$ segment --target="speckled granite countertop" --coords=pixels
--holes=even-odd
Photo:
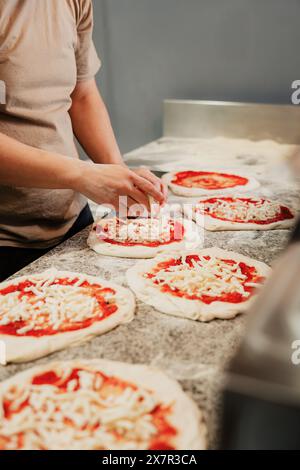
[[[209,443],[211,447],[216,447],[219,410],[219,390],[224,366],[234,353],[244,330],[247,315],[242,315],[228,321],[217,320],[209,323],[200,323],[168,316],[155,311],[138,301],[136,317],[132,323],[122,326],[81,346],[55,353],[34,363],[43,363],[51,361],[78,358],[104,358],[129,362],[150,364],[159,367],[173,377],[179,380],[183,387],[195,400],[204,411],[209,431]],[[89,229],[86,229],[22,271],[21,275],[44,270],[54,266],[59,269],[84,272],[91,275],[98,275],[118,283],[126,285],[125,272],[136,261],[99,256],[87,248],[86,241]],[[299,210],[299,185],[291,180],[283,169],[284,159],[276,158],[272,165],[269,156],[264,160],[265,153],[270,146],[260,147],[251,143],[244,153],[237,152],[230,160],[230,167],[247,169],[257,176],[263,186],[254,193],[277,198]],[[205,234],[205,247],[215,246],[239,252],[270,264],[284,247],[289,237],[289,231],[278,230],[266,232],[222,232]],[[196,153],[198,142],[192,142],[194,151],[191,156],[189,143],[185,146],[183,141],[165,139],[140,149],[127,157],[129,162],[138,159],[155,161],[157,152],[156,168],[160,167],[159,163],[165,168],[167,163],[172,166],[171,160],[175,153],[180,154],[175,168],[180,167],[208,165],[200,151]],[[0,368],[0,381],[19,371],[31,367],[33,362],[21,365],[11,365]],[[292,149],[275,144],[277,156],[285,154]],[[225,167],[224,163],[215,156],[209,164]]]

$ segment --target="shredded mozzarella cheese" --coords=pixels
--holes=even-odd
[[[199,260],[192,259],[192,267],[186,261],[186,256],[181,258],[181,264],[168,267],[167,269],[153,270],[154,275],[150,280],[160,286],[168,285],[173,290],[178,290],[188,296],[204,296],[219,297],[225,294],[234,293],[238,293],[245,297],[252,295],[244,289],[245,283],[247,276],[242,273],[239,263],[229,264],[220,259],[213,257],[209,259],[199,255]],[[149,278],[149,273],[144,276]]]
[[[106,222],[104,226],[100,223],[98,229],[98,233],[101,237],[113,240],[119,242],[144,243],[157,241],[163,243],[164,243],[170,240],[171,232],[174,228],[174,221],[164,218],[143,218],[139,219],[129,219],[125,221],[117,219],[112,219]],[[102,231],[104,227],[105,231]]]
[[[109,394],[101,392],[101,377],[90,370],[80,370],[79,388],[74,391],[77,380],[72,380],[68,383],[67,391],[63,391],[54,385],[36,385],[29,383],[12,387],[7,393],[0,397],[0,409],[2,413],[0,424],[0,443],[4,438],[6,442],[6,449],[16,449],[18,445],[18,435],[22,433],[22,448],[29,450],[34,449],[66,449],[71,450],[104,449],[108,450],[121,449],[145,449],[158,432],[152,418],[151,414],[160,404],[152,392],[141,388],[136,389],[130,386],[125,388],[109,385]],[[3,402],[9,402],[10,416],[5,416]],[[26,406],[21,405],[28,401]]]
[[[59,330],[62,325],[73,325],[91,318],[104,316],[96,299],[88,288],[84,287],[80,287],[84,280],[80,279],[73,285],[60,285],[55,278],[45,280],[35,281],[34,285],[26,288],[21,296],[19,291],[0,296],[0,326],[4,326],[18,322],[25,322],[25,325],[16,331],[17,334],[23,335],[31,331],[36,331],[50,328],[54,330]],[[108,303],[113,301],[113,296],[109,293],[105,293],[105,299]]]
[[[234,199],[232,202],[225,199],[219,198],[214,202],[210,202],[206,201],[204,204],[205,213],[211,214],[217,217],[233,221],[238,220],[243,222],[252,221],[260,221],[271,220],[277,217],[281,212],[279,204],[265,199],[256,199],[252,198],[250,202],[242,199]]]

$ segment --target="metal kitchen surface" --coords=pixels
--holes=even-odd
[[[222,380],[222,371],[236,350],[245,327],[247,315],[241,315],[232,320],[215,320],[208,323],[203,323],[167,316],[138,301],[135,319],[129,324],[120,326],[112,331],[80,346],[55,353],[44,359],[21,365],[11,365],[0,368],[0,379],[4,380],[19,371],[35,365],[55,360],[64,360],[78,358],[104,358],[132,363],[144,363],[159,367],[181,383],[183,387],[204,411],[208,427],[210,447],[215,447],[217,443],[220,405],[219,400],[219,391]],[[252,193],[276,199],[300,210],[299,192],[300,188],[299,182],[294,181],[287,167],[287,162],[298,150],[297,146],[277,143],[273,141],[252,141],[245,139],[233,139],[228,137],[192,138],[171,137],[167,136],[127,155],[126,159],[129,164],[147,164],[157,170],[166,171],[184,168],[227,168],[242,169],[257,178],[262,186]],[[86,241],[89,230],[86,229],[23,270],[20,274],[27,274],[47,269],[52,266],[60,269],[82,272],[126,285],[125,272],[137,261],[130,259],[121,259],[101,256],[87,248]],[[271,264],[285,247],[291,232],[284,230],[272,231],[218,232],[205,232],[204,247],[217,246],[228,250],[232,250]],[[171,200],[180,200],[172,195]]]

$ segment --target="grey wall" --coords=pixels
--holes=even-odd
[[[284,103],[290,103],[290,83],[300,77],[300,59],[297,47],[300,42],[300,0],[94,0],[95,24],[94,41],[103,61],[103,67],[98,77],[99,84],[110,111],[113,123],[122,151],[127,151],[156,138],[161,135],[162,101],[166,98],[237,100]]]

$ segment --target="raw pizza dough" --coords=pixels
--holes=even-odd
[[[96,252],[103,255],[130,258],[151,258],[162,252],[187,250],[199,247],[202,243],[202,237],[199,228],[194,222],[186,219],[170,219],[164,217],[158,218],[121,220],[121,230],[115,228],[119,219],[115,218],[107,219],[103,219],[93,226],[88,238],[88,245]],[[110,231],[111,235],[106,239],[97,235],[97,230],[104,228],[108,225],[113,228]],[[170,242],[170,223],[174,224],[178,227],[175,232],[181,235],[175,240]],[[153,246],[149,246],[148,240],[154,242]],[[182,231],[180,224],[183,228],[183,238],[181,237]],[[113,240],[113,242],[108,241]]]
[[[70,346],[74,346],[89,340],[110,330],[123,323],[129,322],[134,318],[135,300],[130,290],[97,277],[76,273],[52,269],[43,273],[20,277],[0,284],[0,339],[6,345],[6,362],[27,362],[47,355]],[[5,290],[10,290],[17,286],[21,286],[25,282],[33,283],[33,287],[29,286],[27,291],[22,291],[23,299],[18,298],[21,291],[4,294]],[[100,291],[96,289],[93,296],[87,292],[88,288],[81,288],[80,285],[85,282],[101,286]],[[60,279],[67,279],[71,282],[78,279],[76,286],[68,286],[56,285],[55,281]],[[47,310],[42,306],[47,304]]]
[[[232,193],[236,191],[252,191],[260,186],[259,182],[254,178],[245,174],[241,171],[221,170],[214,171],[216,170],[208,169],[210,170],[192,170],[171,172],[164,175],[162,178],[168,185],[174,194],[176,195],[188,197],[199,197],[210,194],[225,194]],[[191,187],[179,184],[174,182],[178,176],[189,175],[196,178],[199,173],[201,177],[206,177],[208,181],[204,181],[200,187],[192,187],[192,183],[190,181]],[[223,186],[228,178],[232,180],[230,187]],[[222,184],[222,187],[218,188],[214,187],[219,185]]]
[[[263,198],[246,197],[217,197],[203,198],[196,202],[202,207],[194,208],[194,220],[208,231],[253,230],[262,230],[285,229],[292,228],[295,222],[296,212],[292,209],[280,203]]]
[[[129,286],[140,300],[152,306],[159,311],[171,315],[202,321],[209,321],[215,318],[228,319],[235,317],[239,313],[246,311],[256,297],[255,292],[247,293],[240,280],[245,276],[247,282],[249,277],[241,271],[240,263],[244,263],[248,267],[253,268],[255,272],[252,278],[260,281],[246,287],[251,291],[265,280],[270,275],[271,269],[265,264],[237,253],[227,251],[217,248],[206,249],[178,254],[168,254],[157,256],[154,260],[141,261],[127,271],[127,279]],[[168,262],[180,263],[182,271],[178,271],[178,267],[171,268],[174,272],[164,274]],[[200,257],[200,263],[196,262],[192,269],[187,261],[191,257]],[[186,294],[179,297],[167,287],[171,285],[175,289],[179,289]],[[223,262],[223,260],[233,261],[237,263],[231,268],[229,264]],[[224,294],[232,301],[224,301],[219,299]],[[221,269],[215,264],[221,262]],[[226,278],[231,279],[230,283],[226,283]],[[238,268],[236,274],[231,271]],[[209,302],[204,302],[204,295]],[[160,285],[154,283],[159,281]],[[149,274],[154,277],[149,278]],[[199,298],[190,298],[195,296]]]
[[[179,384],[158,370],[142,365],[132,365],[104,360],[74,361],[52,363],[27,370],[0,384],[0,449],[50,450],[201,450],[206,448],[206,429],[201,413],[195,404],[182,390]]]

